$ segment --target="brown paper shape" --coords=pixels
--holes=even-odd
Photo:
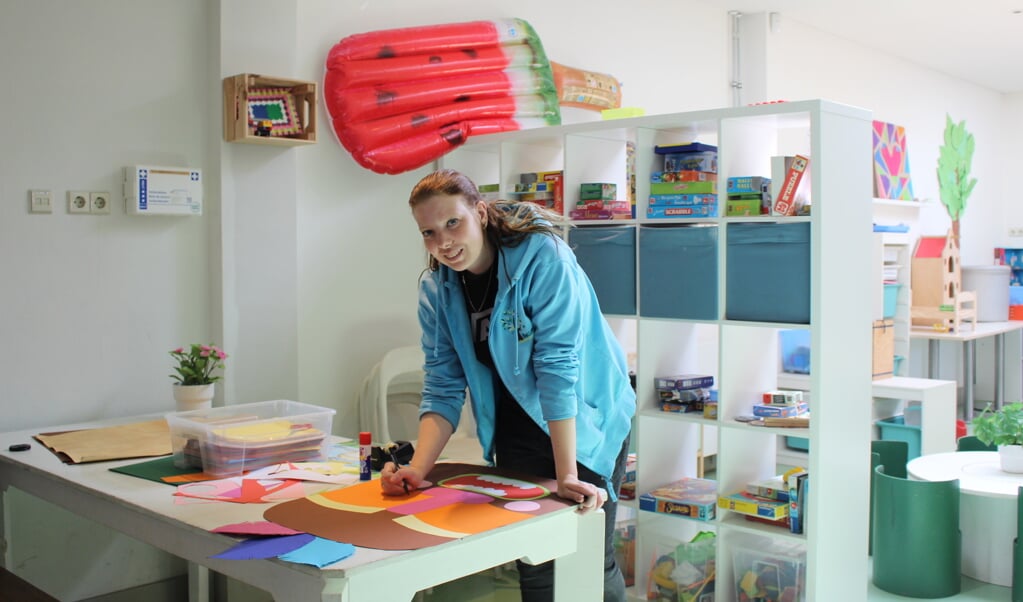
[[[273,506],[263,513],[265,519],[286,527],[327,539],[363,547],[390,550],[412,550],[435,545],[551,512],[574,504],[555,495],[557,484],[554,480],[474,464],[438,463],[426,479],[438,485],[406,495],[392,496],[383,494],[379,478]],[[532,489],[517,488],[501,497],[465,490],[463,484],[456,489],[444,484],[461,475],[499,476],[526,482]]]
[[[108,427],[39,434],[34,437],[55,453],[66,463],[83,463],[110,460],[167,455],[172,453],[169,426],[164,418],[155,420]]]

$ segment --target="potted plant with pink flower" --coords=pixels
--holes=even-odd
[[[214,394],[214,384],[223,377],[214,371],[223,370],[225,366],[224,361],[228,356],[222,349],[212,344],[191,344],[188,348],[180,347],[169,352],[176,362],[174,374],[170,375],[174,382],[174,397],[179,411],[207,408],[211,407]]]

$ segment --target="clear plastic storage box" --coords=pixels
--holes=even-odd
[[[175,465],[181,468],[200,468],[208,474],[219,477],[237,476],[244,472],[284,462],[315,461],[320,459],[324,448],[329,441],[335,410],[288,400],[274,400],[168,414],[166,418],[170,431]]]

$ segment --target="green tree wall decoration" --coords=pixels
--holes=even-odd
[[[956,244],[959,246],[959,221],[966,207],[967,201],[977,182],[976,178],[969,177],[975,143],[973,135],[966,130],[965,120],[955,124],[947,113],[944,135],[944,144],[940,147],[937,168],[937,174],[941,200],[946,208],[952,222],[952,229]]]

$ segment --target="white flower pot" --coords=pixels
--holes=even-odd
[[[1000,464],[1003,472],[1016,473],[1023,473],[1023,446],[1017,445],[999,445],[998,448]]]
[[[175,384],[172,389],[177,411],[187,411],[203,409],[210,409],[215,392],[215,383],[201,385],[183,385]]]

